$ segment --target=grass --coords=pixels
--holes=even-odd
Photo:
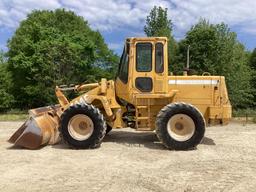
[[[237,110],[233,110],[232,118],[233,117],[245,117],[249,119],[253,122],[256,123],[256,109],[235,109]]]
[[[23,121],[27,119],[28,118],[28,114],[0,114],[0,121]]]
[[[0,121],[23,121],[27,119],[28,118],[28,114],[27,111],[22,111],[14,109],[11,110],[5,113],[0,113]]]
[[[256,109],[235,109],[237,110],[233,110],[233,112],[232,116],[235,117],[256,117]]]

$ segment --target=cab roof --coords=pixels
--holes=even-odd
[[[130,37],[125,40],[129,42],[142,41],[166,41],[169,39],[166,37]]]

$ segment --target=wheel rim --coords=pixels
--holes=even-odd
[[[79,114],[72,117],[68,124],[68,131],[70,135],[72,138],[80,141],[88,139],[92,134],[94,129],[94,125],[92,120],[91,119],[91,118],[86,115],[82,114]]]
[[[192,118],[185,114],[175,114],[177,115],[173,115],[169,120],[167,124],[167,127],[168,133],[174,140],[182,142],[185,141],[189,140],[193,135],[195,131],[195,124]]]

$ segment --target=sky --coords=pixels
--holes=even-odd
[[[8,39],[11,37],[19,25],[19,22],[26,19],[26,15],[35,9],[41,9],[53,10],[57,8],[63,8],[74,11],[78,15],[84,17],[89,23],[92,28],[101,32],[110,49],[114,50],[118,54],[120,54],[126,37],[145,36],[143,29],[145,23],[145,19],[154,5],[168,8],[168,16],[172,21],[174,26],[173,33],[176,40],[178,41],[182,39],[187,31],[202,18],[208,19],[211,23],[217,23],[224,22],[229,25],[232,31],[237,33],[239,41],[243,43],[248,50],[253,50],[256,46],[256,0],[0,0],[0,49],[7,50],[6,44]]]

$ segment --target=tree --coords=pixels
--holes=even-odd
[[[230,99],[234,108],[242,107],[249,107],[252,103],[252,90],[250,84],[251,75],[250,70],[248,64],[248,57],[244,47],[237,39],[236,34],[229,29],[228,26],[223,23],[214,25],[205,20],[201,20],[188,31],[184,40],[180,42],[179,47],[180,63],[186,63],[186,54],[188,45],[190,45],[190,67],[195,70],[197,74],[201,74],[204,72],[209,72],[213,75],[224,75],[226,78],[229,94]]]
[[[251,69],[256,70],[256,49],[255,47],[250,56],[250,61],[249,62]]]
[[[76,83],[81,83],[85,81],[95,81],[103,77],[113,77],[114,63],[118,62],[118,57],[109,49],[100,33],[91,29],[86,21],[81,17],[77,16],[74,12],[62,9],[58,9],[54,11],[42,10],[44,11],[34,11],[28,15],[26,20],[22,21],[19,26],[14,35],[8,43],[9,50],[8,53],[8,68],[12,74],[13,86],[12,91],[17,101],[16,106],[22,108],[28,108],[42,106],[47,104],[51,104],[55,102],[54,88],[56,85]]]
[[[254,108],[256,104],[256,47],[252,52],[250,56],[249,62],[251,70],[252,75],[251,84],[253,88],[254,98]]]
[[[11,93],[10,92],[11,83],[10,74],[7,70],[7,65],[5,56],[3,51],[0,51],[0,87],[0,111],[4,111],[12,107],[12,105],[14,101],[14,99]]]
[[[172,25],[173,27],[172,21],[168,19],[168,12],[167,14],[168,9],[166,8],[164,9],[161,7],[154,6],[154,7],[150,12],[146,19],[146,25],[144,26],[144,30],[145,34],[149,37],[156,36],[163,36],[168,38],[168,58],[169,68],[173,68],[172,67],[175,61],[175,57],[176,53],[177,45],[172,34]]]

